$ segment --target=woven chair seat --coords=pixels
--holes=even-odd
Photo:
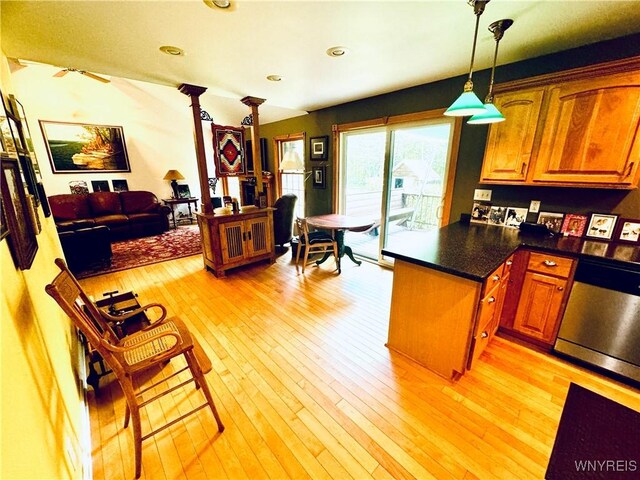
[[[168,321],[148,331],[144,331],[125,338],[122,342],[120,346],[132,349],[124,353],[125,360],[130,366],[144,361],[169,350],[175,346],[177,342],[176,337],[168,335],[147,343],[143,343],[153,336],[157,336],[159,334],[171,332],[179,334],[177,327],[172,321]],[[131,348],[142,343],[138,348]]]

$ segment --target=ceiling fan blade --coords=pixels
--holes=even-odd
[[[57,77],[57,78],[65,76],[69,71],[68,69],[65,69],[61,70],[55,74],[54,73],[53,77]]]
[[[78,72],[88,77],[104,83],[110,83],[110,80],[97,75],[89,72],[83,71]]]

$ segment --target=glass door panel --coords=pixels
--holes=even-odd
[[[388,194],[382,233],[383,237],[382,248],[407,248],[420,243],[427,232],[440,226],[442,206],[446,184],[450,138],[452,125],[440,122],[437,124],[395,129],[391,131],[391,142],[389,180],[386,184]]]
[[[343,168],[341,191],[341,213],[352,216],[369,218],[379,224],[381,217],[381,208],[383,197],[385,157],[387,134],[385,129],[370,129],[365,132],[360,131],[345,133],[342,140]],[[345,232],[345,244],[351,246],[355,254],[377,260],[379,255],[379,240],[376,228],[368,233]]]

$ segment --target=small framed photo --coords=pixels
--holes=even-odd
[[[71,181],[69,182],[69,186],[71,194],[84,195],[89,194],[89,191],[88,186],[86,181],[80,180],[78,181]]]
[[[128,191],[128,184],[126,179],[115,179],[113,180],[112,181],[113,191],[115,192]]]
[[[621,219],[616,233],[613,239],[616,241],[633,243],[638,244],[640,243],[640,219]]]
[[[186,199],[191,198],[191,193],[188,185],[186,184],[178,184],[177,189],[178,198],[182,199]]]
[[[489,213],[488,224],[493,225],[504,226],[505,222],[506,214],[506,207],[500,206],[492,206]]]
[[[474,223],[482,223],[486,224],[488,222],[489,214],[491,207],[491,203],[481,202],[474,202],[471,212],[471,216],[470,221]]]
[[[608,240],[612,239],[614,229],[619,215],[611,214],[592,213],[585,235],[587,237]]]
[[[109,182],[106,180],[94,180],[92,181],[91,181],[93,192],[108,192],[110,191]]]
[[[526,208],[512,207],[508,207],[506,211],[505,224],[506,227],[518,228],[522,222],[526,220],[528,209]]]
[[[326,189],[326,167],[322,166],[317,167],[312,167],[312,180],[313,188],[320,189]]]
[[[550,231],[556,234],[560,233],[563,223],[564,213],[544,212],[540,212],[538,218],[537,223],[545,225]]]
[[[327,160],[328,156],[328,136],[323,136],[319,137],[314,137],[310,138],[310,160]]]
[[[569,213],[565,215],[560,232],[565,236],[582,237],[585,231],[587,223],[588,217],[584,215],[576,214],[571,214]]]

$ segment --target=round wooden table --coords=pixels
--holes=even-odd
[[[306,218],[308,225],[325,230],[331,230],[338,247],[338,272],[341,273],[341,258],[346,254],[356,265],[361,265],[361,261],[354,259],[352,248],[344,244],[344,237],[345,231],[363,232],[368,230],[373,226],[375,222],[369,218],[363,217],[358,217],[336,214],[327,214],[325,215],[311,216]],[[319,265],[332,255],[329,251],[324,257],[315,263]]]

